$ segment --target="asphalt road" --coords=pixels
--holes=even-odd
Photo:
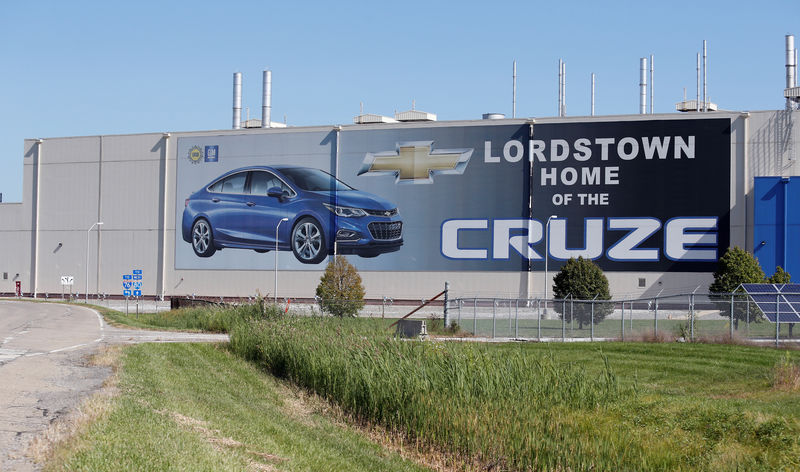
[[[108,368],[88,365],[88,357],[102,345],[147,342],[221,342],[229,340],[227,335],[217,335],[120,329],[107,325],[99,314],[87,308],[71,305],[0,300],[0,471],[12,470],[21,471],[37,470],[37,466],[25,455],[31,440],[51,423],[79,405],[88,395],[100,388],[111,372]]]

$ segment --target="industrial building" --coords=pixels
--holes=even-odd
[[[676,107],[689,113],[438,121],[433,114],[412,110],[389,117],[361,114],[349,126],[277,127],[270,120],[267,97],[261,121],[241,123],[241,98],[234,93],[234,129],[226,130],[54,138],[24,140],[23,202],[0,204],[0,293],[52,298],[65,292],[149,297],[196,296],[248,297],[259,293],[284,297],[312,298],[328,257],[343,253],[359,269],[369,298],[421,299],[437,294],[448,280],[454,293],[465,296],[542,297],[563,260],[579,256],[594,259],[606,272],[614,298],[690,292],[710,285],[717,260],[730,245],[752,250],[769,274],[779,265],[800,277],[800,164],[800,111],[794,110],[798,92],[794,76],[786,84],[787,110],[730,112],[703,107],[707,101],[682,102]],[[265,98],[271,77],[264,73]],[[337,181],[317,178],[330,173]]]

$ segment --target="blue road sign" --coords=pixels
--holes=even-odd
[[[130,280],[132,279],[132,275],[128,274],[122,276],[123,280]]]
[[[129,290],[125,290],[124,289],[123,294],[126,297],[130,297],[131,295],[131,291]]]
[[[132,274],[137,275],[142,275],[142,270],[140,269],[138,270],[134,270],[133,269]]]
[[[134,296],[139,297],[142,295],[141,290],[134,290],[133,292]]]

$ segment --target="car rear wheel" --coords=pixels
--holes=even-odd
[[[291,240],[292,249],[294,254],[299,261],[306,264],[316,264],[324,260],[328,252],[323,231],[320,224],[312,218],[302,218],[294,227],[292,231]]]
[[[216,251],[213,242],[212,228],[206,219],[199,219],[192,225],[192,246],[196,255],[200,257],[211,257]]]

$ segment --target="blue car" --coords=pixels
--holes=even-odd
[[[186,199],[182,220],[182,235],[199,257],[210,257],[218,250],[225,248],[251,249],[261,253],[271,250],[291,250],[301,263],[318,264],[336,249],[337,254],[355,254],[366,258],[399,250],[402,245],[402,223],[395,205],[381,197],[355,189],[319,169],[291,166],[253,166],[233,170],[219,177]]]

